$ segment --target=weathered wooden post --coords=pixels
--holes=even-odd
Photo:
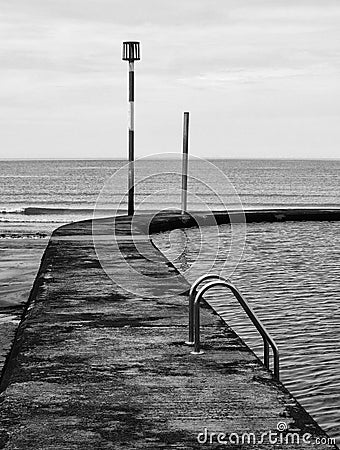
[[[188,150],[189,128],[189,112],[184,112],[183,129],[183,144],[182,167],[182,180],[181,203],[181,208],[182,214],[185,214],[187,209],[187,194],[188,172]]]
[[[123,48],[122,59],[129,62],[129,94],[128,98],[129,104],[128,112],[129,116],[128,123],[128,151],[129,159],[128,182],[128,215],[134,215],[134,60],[140,60],[140,43],[135,41],[129,41],[127,42],[123,42]]]

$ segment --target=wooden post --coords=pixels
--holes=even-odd
[[[187,210],[187,194],[188,172],[188,150],[189,128],[189,112],[184,112],[183,129],[183,145],[182,168],[182,180],[181,203],[181,208],[182,214],[185,214]]]

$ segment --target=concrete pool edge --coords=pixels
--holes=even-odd
[[[45,251],[41,265],[25,311],[22,322],[20,324],[18,332],[16,336],[15,344],[13,345],[12,352],[8,359],[2,380],[2,386],[6,385],[9,380],[12,371],[17,371],[16,375],[17,379],[16,384],[29,383],[29,379],[24,381],[18,371],[18,367],[16,367],[16,359],[20,353],[22,345],[22,341],[27,341],[27,332],[25,335],[25,328],[30,327],[30,322],[34,325],[31,312],[35,307],[39,309],[44,308],[44,302],[46,302],[48,298],[48,293],[46,289],[49,283],[53,283],[53,259],[50,259],[48,249],[55,244],[63,247],[63,237],[70,237],[69,242],[71,244],[66,243],[64,248],[67,248],[67,245],[74,245],[73,240],[78,242],[74,247],[76,251],[80,244],[76,236],[90,236],[92,228],[88,226],[92,221],[83,221],[61,227],[54,232],[52,236],[51,241]],[[291,406],[287,405],[287,415],[286,420],[294,419],[293,421],[295,426],[301,431],[308,422],[308,426],[321,436],[327,436],[316,423],[295,400],[287,390],[281,385],[279,391],[287,401],[288,397],[292,403]],[[166,226],[171,227],[167,229],[173,229],[174,226],[179,223],[188,227],[188,222],[182,217],[178,217],[178,215],[167,215],[158,216],[153,224],[152,232],[163,231]],[[265,389],[273,389],[274,387],[278,388],[279,384],[272,381],[270,377],[262,375],[266,372],[261,372],[262,376],[260,377],[263,381],[261,382]],[[210,325],[209,322],[215,323],[216,321],[210,313],[204,312],[207,321],[206,328],[212,332],[212,334],[216,333],[216,327],[212,330],[209,329]],[[117,218],[118,222],[122,223],[128,226],[129,218],[125,217]],[[43,383],[45,377],[43,373],[39,375],[33,375],[39,379],[38,383]],[[254,359],[254,354],[248,347],[246,352],[253,356],[248,356],[250,357],[253,365]],[[183,302],[184,311],[186,307],[186,301],[183,297],[176,307],[181,307],[181,302]],[[221,344],[218,339],[212,338],[218,348]],[[8,418],[3,417],[0,422],[3,426],[6,420],[8,424]],[[32,406],[31,403],[34,402],[34,396],[30,399],[27,404]],[[331,446],[323,446],[319,445],[318,448],[335,448]],[[58,252],[57,248],[54,248],[55,256],[58,257]],[[220,367],[220,372],[216,369],[219,374],[223,373],[223,368]],[[143,218],[141,218],[141,228],[143,231]],[[177,326],[183,327],[181,320]],[[39,311],[34,311],[33,317],[37,312],[39,318]],[[13,407],[17,401],[18,403],[18,398],[16,398]],[[1,448],[15,448],[6,446]],[[304,448],[302,445],[295,448]],[[83,254],[85,250],[87,247],[83,247]],[[25,389],[25,394],[27,397],[28,393]],[[55,448],[68,448],[61,446]],[[20,448],[32,448],[30,447],[17,447]],[[223,219],[221,214],[219,221]],[[29,375],[29,370],[25,373]],[[208,222],[211,218],[207,217]],[[39,298],[37,303],[36,301],[38,296]],[[2,444],[6,445],[4,440]],[[241,346],[240,349],[244,344],[242,342]],[[216,357],[221,356],[219,353]],[[240,378],[243,374],[239,374]],[[273,217],[277,219],[275,216],[276,212]],[[324,219],[327,216],[323,215]],[[278,214],[282,214],[280,211]]]

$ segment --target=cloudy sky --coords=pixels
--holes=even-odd
[[[198,156],[235,157],[338,158],[340,145],[340,2],[335,0],[52,0],[1,0],[0,15],[0,115],[1,131],[0,158],[125,157],[127,145],[127,64],[121,60],[122,40],[141,40],[142,60],[136,63],[136,157],[159,152],[181,152],[182,111],[191,111],[190,151]]]

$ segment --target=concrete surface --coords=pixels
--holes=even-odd
[[[117,283],[128,281],[134,294],[123,289],[109,278],[102,268],[93,245],[91,220],[63,226],[54,233],[45,252],[39,272],[13,346],[2,375],[0,415],[0,448],[29,450],[76,449],[163,449],[230,448],[327,449],[336,447],[327,444],[315,445],[315,440],[328,437],[281,384],[275,381],[256,356],[222,320],[208,308],[202,308],[202,336],[204,355],[192,355],[184,342],[187,337],[187,296],[182,294],[189,288],[186,281],[180,277],[169,283],[166,277],[177,271],[156,248],[149,259],[141,255],[141,249],[151,253],[145,217],[138,218],[134,231],[138,238],[138,250],[131,239],[130,218],[121,218],[97,221],[97,245],[111,262]],[[155,219],[152,226],[153,232],[183,221],[178,215],[162,215]],[[150,279],[146,286],[140,286],[138,277],[133,277],[119,261],[122,255],[137,272],[147,274]],[[119,248],[113,253],[108,241],[113,229],[119,236]],[[237,444],[243,433],[255,433],[256,443]],[[300,443],[284,443],[288,432],[296,432]],[[229,445],[217,445],[217,436],[209,433],[234,433],[228,437],[219,437]],[[276,426],[283,421],[289,429],[280,436]],[[206,429],[214,444],[204,443]]]

